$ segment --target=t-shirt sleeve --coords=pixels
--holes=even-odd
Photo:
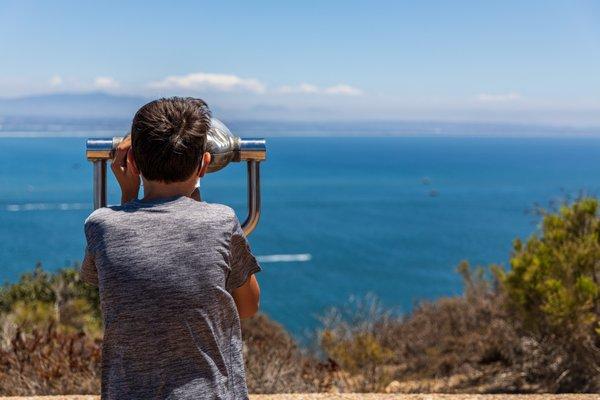
[[[80,276],[82,280],[91,285],[98,286],[98,275],[93,253],[89,251],[86,246],[85,256],[81,266],[80,272]]]
[[[255,257],[252,253],[249,244],[237,218],[235,218],[233,231],[230,243],[230,260],[229,264],[230,268],[226,283],[226,289],[230,292],[244,284],[251,275],[260,271],[261,269]]]
[[[88,219],[85,224],[86,245],[84,259],[81,266],[80,272],[80,276],[83,281],[92,285],[98,286],[98,274],[95,260],[94,249],[93,250],[94,242],[94,236],[92,233],[92,229],[91,224]]]

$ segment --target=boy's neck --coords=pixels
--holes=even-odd
[[[196,185],[196,179],[189,180],[182,182],[167,183],[156,181],[143,180],[144,196],[142,200],[154,200],[164,198],[168,198],[180,196],[190,196],[195,189]]]

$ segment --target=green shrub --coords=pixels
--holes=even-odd
[[[600,386],[600,252],[600,232],[599,201],[594,198],[583,198],[570,205],[563,205],[557,213],[544,213],[540,232],[530,237],[526,243],[516,240],[511,261],[511,270],[507,272],[495,269],[507,298],[507,305],[516,324],[521,324],[525,333],[538,343],[544,360],[540,366],[541,378],[555,381],[555,391],[584,390]]]
[[[598,215],[598,199],[585,198],[570,206],[563,206],[557,214],[545,214],[542,224],[541,234],[532,236],[524,245],[520,240],[515,240],[510,272],[498,274],[513,310],[520,316],[527,327],[543,334],[569,335],[581,331],[600,333],[600,219]]]
[[[69,331],[85,331],[96,336],[101,335],[101,317],[98,292],[96,288],[87,284],[80,279],[77,265],[71,268],[65,268],[53,273],[46,272],[39,262],[32,272],[23,274],[18,282],[14,284],[7,284],[0,288],[0,315],[6,323],[13,323],[21,330],[25,332],[31,332],[38,327],[43,329],[49,325],[55,325],[57,329],[61,329]]]

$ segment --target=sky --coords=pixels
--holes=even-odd
[[[210,104],[251,114],[269,110],[299,118],[473,121],[540,123],[581,126],[600,126],[600,1],[442,1],[238,1],[14,1],[0,0],[0,98],[52,93],[101,91],[113,94],[152,97],[174,95],[189,95],[205,98]]]

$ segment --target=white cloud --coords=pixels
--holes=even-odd
[[[119,87],[120,86],[118,81],[111,77],[96,77],[93,82],[93,86],[98,89],[114,89]]]
[[[354,96],[361,95],[363,92],[359,89],[345,84],[341,84],[324,88],[321,88],[315,85],[304,83],[294,86],[285,85],[278,88],[276,92],[283,94],[320,94],[335,95]]]
[[[359,89],[346,84],[340,84],[323,88],[313,84],[307,83],[301,83],[297,85],[285,85],[275,88],[267,90],[267,86],[259,80],[252,78],[245,78],[229,74],[223,74],[198,72],[184,75],[172,75],[160,80],[150,82],[146,86],[152,89],[164,89],[171,90],[175,89],[198,90],[212,90],[222,92],[247,92],[261,94],[265,93],[286,94],[320,94],[331,95],[352,96],[361,95],[363,92]]]
[[[58,75],[55,75],[51,77],[48,82],[52,87],[60,86],[63,82],[63,81],[62,77]]]
[[[502,93],[498,94],[484,93],[478,95],[476,99],[480,102],[488,103],[495,102],[510,102],[518,100],[522,98],[520,94],[515,92],[511,92],[507,93]]]
[[[246,91],[254,93],[264,93],[266,90],[265,85],[256,79],[250,78],[242,78],[235,75],[225,74],[203,73],[191,73],[193,74],[168,76],[164,79],[159,81],[151,82],[148,86],[155,89],[189,89],[196,90],[209,89],[226,92],[235,91]]]
[[[360,89],[344,84],[340,84],[338,85],[332,86],[324,89],[324,93],[334,95],[355,96],[363,94]]]
[[[316,86],[311,84],[303,83],[296,86],[292,86],[288,85],[282,86],[277,89],[277,92],[284,94],[303,93],[308,94],[313,93],[317,93],[321,90]]]

